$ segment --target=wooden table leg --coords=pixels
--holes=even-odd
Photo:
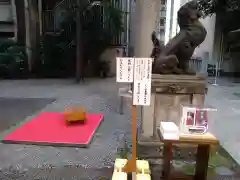
[[[193,179],[198,180],[206,180],[207,178],[208,165],[210,149],[210,145],[198,145],[196,161],[196,167],[195,178]]]
[[[170,179],[171,169],[172,152],[172,143],[164,143],[163,156],[163,178],[164,180],[168,180]]]

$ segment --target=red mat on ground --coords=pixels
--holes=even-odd
[[[103,114],[88,114],[86,122],[83,124],[75,124],[67,125],[64,119],[63,113],[59,112],[43,112],[38,115],[32,119],[20,126],[3,138],[3,142],[8,143],[34,144],[47,145],[75,146],[85,147],[89,145],[92,139],[95,132],[103,119]]]

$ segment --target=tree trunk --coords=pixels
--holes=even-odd
[[[25,45],[26,41],[26,33],[25,16],[25,11],[24,0],[14,0],[13,2],[15,3],[16,11],[17,28],[17,42],[22,45]]]
[[[32,67],[32,72],[35,73],[36,73],[37,69],[40,64],[40,43],[40,26],[39,19],[38,4],[38,0],[28,0],[29,8],[29,34],[30,42],[31,56],[31,60],[30,60]],[[17,1],[19,0],[15,0]]]
[[[82,36],[81,38],[82,32],[81,22],[80,5],[80,0],[77,0],[77,9],[76,26],[76,45],[77,43],[76,52],[76,82],[78,83],[84,79],[84,71],[82,55]]]

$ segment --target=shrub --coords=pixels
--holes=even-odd
[[[69,42],[65,40],[62,40],[61,34],[58,35],[54,34],[47,34],[42,37],[40,45],[41,60],[41,64],[39,65],[37,75],[43,77],[67,77],[73,75],[74,70],[75,66],[75,48],[71,46]]]
[[[16,78],[22,76],[27,73],[27,61],[28,59],[25,51],[25,47],[19,46],[16,41],[9,39],[5,39],[7,40],[0,40],[0,77],[5,78]]]

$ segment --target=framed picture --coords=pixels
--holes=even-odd
[[[202,134],[207,132],[208,128],[209,119],[208,114],[209,114],[209,110],[208,108],[204,108],[189,106],[183,106],[181,112],[180,133],[193,134]]]

